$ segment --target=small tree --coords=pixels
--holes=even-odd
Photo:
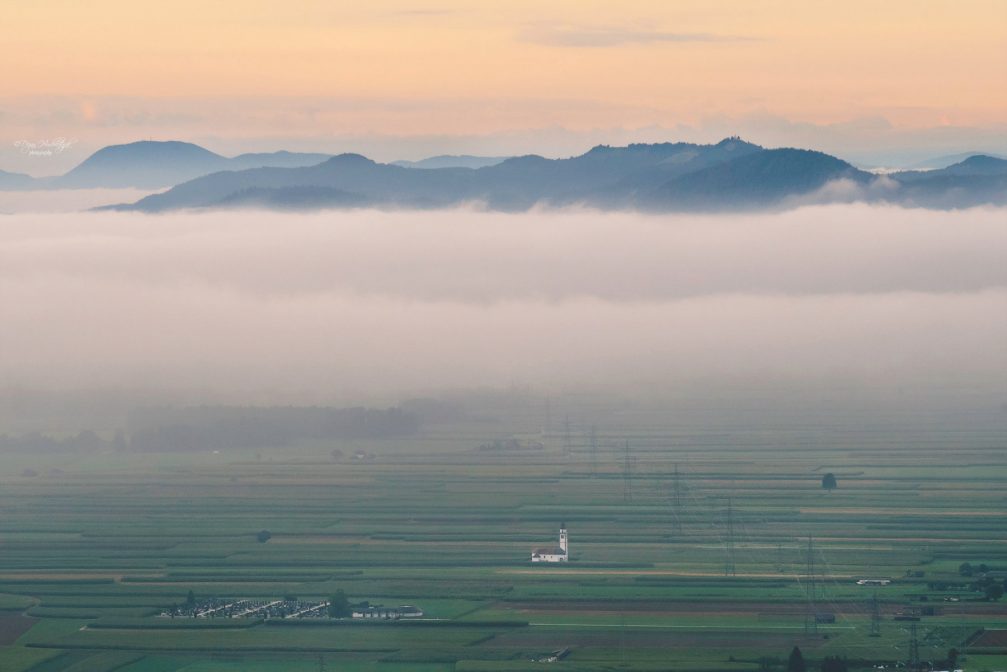
[[[271,533],[267,530],[262,530],[257,533],[256,537],[259,543],[266,543],[272,537]]]
[[[987,599],[995,601],[999,600],[1004,594],[1004,588],[1002,585],[995,582],[990,582],[984,587],[984,592]]]
[[[789,656],[787,666],[787,672],[806,672],[807,666],[803,658],[803,654],[797,646],[794,646]]]
[[[188,592],[187,597],[186,604],[191,607],[195,605],[196,600],[194,592],[191,588]]]
[[[344,591],[340,589],[329,599],[329,616],[332,618],[344,618],[352,615],[352,609],[348,599]]]
[[[972,565],[968,562],[960,563],[958,570],[960,575],[967,577],[972,576],[974,572]]]
[[[959,651],[955,648],[950,648],[947,654],[947,665],[948,669],[954,670],[957,666],[957,662],[959,655]]]
[[[829,472],[823,476],[822,481],[822,488],[830,491],[837,488],[837,479],[833,473]]]

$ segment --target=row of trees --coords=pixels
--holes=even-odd
[[[131,413],[127,432],[117,431],[112,438],[105,438],[93,431],[85,430],[73,435],[57,437],[35,432],[18,435],[0,434],[0,452],[16,452],[38,454],[71,453],[94,453],[105,451],[175,452],[283,447],[302,440],[363,439],[379,439],[409,436],[419,430],[421,416],[395,407],[386,409],[311,407],[206,407],[186,408],[145,408]]]
[[[789,655],[786,668],[787,672],[807,672],[808,668],[807,664],[799,647],[795,646]],[[846,659],[836,656],[827,656],[822,660],[820,668],[821,672],[848,672],[848,666]]]
[[[1000,599],[1007,591],[1007,577],[1002,581],[998,581],[994,578],[987,575],[992,569],[986,564],[981,562],[977,565],[973,565],[969,562],[963,562],[958,569],[960,575],[966,577],[972,577],[979,574],[979,580],[973,583],[971,589],[984,593],[986,599],[995,601]]]
[[[820,672],[848,672],[849,664],[847,660],[839,656],[826,656],[820,663]],[[808,672],[808,666],[799,647],[795,646],[788,657],[786,672]],[[938,669],[956,669],[959,653],[956,648],[952,648],[948,651],[946,660],[936,662]]]
[[[986,599],[996,601],[1003,597],[1007,589],[1007,578],[1001,583],[992,578],[986,577],[977,582],[976,589],[984,593]]]
[[[309,407],[193,407],[180,409],[164,408],[149,408],[132,412],[129,422],[129,443],[132,450],[150,452],[174,452],[281,447],[304,440],[357,439],[376,439],[409,436],[419,430],[420,418],[399,408],[384,409]]]
[[[963,562],[958,569],[960,575],[970,577],[976,574],[985,574],[992,570],[986,563],[981,563],[974,565],[969,562]]]
[[[109,449],[119,451],[126,449],[127,443],[123,432],[117,432],[111,441],[106,440],[91,430],[86,430],[73,435],[58,438],[36,432],[19,435],[0,434],[0,452],[19,452],[37,454],[72,453],[94,453]]]

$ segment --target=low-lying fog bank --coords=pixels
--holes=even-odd
[[[1007,378],[1007,212],[998,208],[948,212],[846,205],[804,208],[784,213],[722,216],[653,216],[570,211],[513,215],[462,211],[287,214],[254,211],[154,216],[106,213],[22,214],[0,217],[0,377],[7,387],[46,389],[124,388],[213,390],[233,401],[262,401],[264,389],[284,401],[348,400],[455,387],[531,385],[545,389],[602,388],[645,390],[731,380],[893,385],[1002,384]]]

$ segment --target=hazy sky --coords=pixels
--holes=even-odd
[[[61,171],[100,145],[149,137],[192,139],[224,152],[285,147],[361,151],[381,159],[408,158],[440,151],[574,153],[600,141],[675,139],[711,140],[736,131],[765,144],[802,144],[847,153],[847,158],[909,158],[976,149],[1007,152],[1007,3],[1000,0],[761,0],[628,0],[617,3],[588,0],[508,0],[411,2],[388,0],[354,3],[325,0],[177,0],[166,4],[128,0],[8,0],[0,4],[4,73],[0,104],[0,167],[43,174]],[[65,154],[47,159],[19,156],[11,143],[57,136],[78,140]]]
[[[810,382],[822,389],[851,384],[940,389],[961,384],[1006,385],[1007,366],[1007,270],[1001,256],[1007,245],[1003,208],[943,212],[857,205],[800,208],[786,213],[721,216],[669,216],[565,211],[516,215],[462,211],[389,213],[370,211],[299,214],[236,212],[153,216],[115,213],[0,215],[0,379],[8,386],[45,389],[136,388],[208,389],[239,401],[269,399],[354,402],[372,395],[400,395],[452,387],[501,387],[523,383],[542,389],[572,389],[579,385],[635,390],[737,380]]]

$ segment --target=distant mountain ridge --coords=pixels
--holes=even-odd
[[[1007,205],[1007,160],[985,155],[974,155],[960,162],[939,170],[917,171],[907,171],[890,175],[898,182],[904,200],[914,205],[933,208],[948,207],[966,207],[972,205]]]
[[[874,178],[846,162],[821,152],[786,148],[748,153],[734,160],[723,162],[682,175],[661,186],[653,197],[658,204],[690,206],[694,209],[705,209],[705,205],[725,195],[730,195],[732,202],[745,207],[770,205],[787,197],[803,195],[820,189],[830,182],[838,180],[847,180],[855,184],[866,185]]]
[[[28,175],[0,170],[0,190],[21,190],[30,189],[34,186],[35,179]]]
[[[64,175],[51,180],[51,187],[59,188],[129,187],[150,188],[173,184],[225,168],[228,162],[226,158],[194,144],[174,141],[162,142],[142,141],[124,145],[114,145],[100,149]]]
[[[1007,159],[1007,157],[998,154],[976,151],[955,154],[936,157],[919,162],[904,168],[903,171],[918,171],[940,169],[946,168],[952,165],[963,162],[972,157],[977,156],[986,156],[999,159]]]
[[[108,188],[134,188],[153,189],[169,187],[203,175],[224,170],[239,170],[266,166],[285,167],[305,166],[320,163],[330,158],[330,154],[280,152],[244,154],[231,158],[220,155],[192,143],[177,141],[141,141],[132,143],[105,147],[97,151],[64,175],[45,178],[33,178],[27,175],[0,172],[0,190]]]
[[[185,208],[261,207],[283,209],[370,207],[395,208],[442,208],[474,202],[494,211],[523,211],[538,205],[556,207],[579,205],[604,209],[631,209],[660,212],[681,211],[725,211],[779,207],[809,199],[824,203],[830,200],[873,200],[936,208],[966,207],[983,204],[1007,205],[1007,161],[987,156],[974,156],[944,169],[874,175],[826,153],[793,148],[767,149],[733,136],[711,146],[688,143],[633,144],[625,147],[597,146],[584,154],[566,159],[549,159],[535,155],[517,156],[480,168],[452,167],[419,169],[375,162],[358,154],[340,154],[314,166],[270,167],[215,172],[186,182],[133,203],[108,207],[112,209],[156,212]],[[842,185],[842,189],[824,190],[830,184]]]
[[[443,168],[480,168],[498,164],[511,157],[495,157],[464,155],[440,155],[414,161],[404,160],[394,161],[390,164],[408,168],[430,169]]]

